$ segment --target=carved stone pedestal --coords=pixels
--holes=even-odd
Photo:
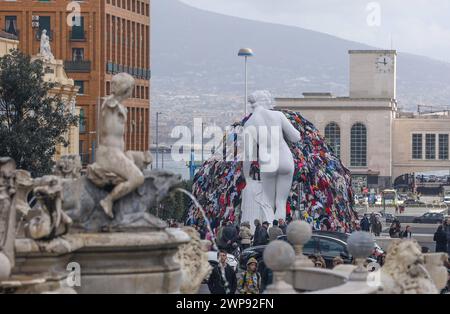
[[[25,239],[16,239],[16,266],[13,271],[13,275],[7,282],[1,283],[12,293],[69,293],[73,292],[80,293],[179,293],[182,277],[180,265],[175,258],[180,246],[190,241],[190,237],[184,232],[179,229],[164,229],[159,231],[127,233],[90,233],[70,234],[48,242]],[[80,286],[71,286],[71,270],[69,263],[77,263],[80,267]]]
[[[81,265],[81,286],[76,288],[77,293],[128,293],[132,294],[139,293],[179,293],[182,275],[179,263],[174,259],[180,245],[187,243],[190,239],[186,233],[176,229],[167,229],[163,231],[144,233],[116,233],[94,234],[80,234],[84,241],[84,247],[77,251],[72,260]]]

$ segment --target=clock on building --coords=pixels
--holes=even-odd
[[[394,61],[392,57],[386,55],[382,55],[382,56],[377,57],[376,62],[376,67],[378,72],[387,73],[392,72],[393,70]]]

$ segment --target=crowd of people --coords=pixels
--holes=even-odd
[[[382,231],[382,223],[379,215],[375,214],[376,213],[371,213],[370,216],[366,214],[363,217],[360,222],[360,227],[362,231],[371,232],[376,236],[380,236],[380,235]]]
[[[250,258],[247,263],[247,269],[238,276],[232,267],[227,262],[227,251],[221,248],[218,253],[218,264],[214,267],[208,280],[208,288],[212,294],[259,294],[263,291],[261,274],[258,270],[258,261],[254,258]]]

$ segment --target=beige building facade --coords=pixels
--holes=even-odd
[[[78,117],[80,113],[80,108],[76,106],[76,97],[80,87],[74,85],[74,80],[68,78],[64,69],[64,62],[61,60],[54,60],[50,62],[44,62],[44,81],[55,83],[55,87],[50,91],[50,95],[59,95],[64,103],[66,104],[67,110],[69,110]],[[56,148],[56,152],[54,157],[55,161],[63,155],[79,154],[79,126],[72,126],[65,136],[69,143],[68,147],[60,144]],[[0,57],[9,53],[11,49],[18,49],[19,43],[16,36],[2,31],[0,29]],[[38,58],[37,55],[31,59],[34,60]]]
[[[277,108],[298,111],[318,128],[341,159],[344,165],[351,170],[355,187],[384,188],[391,187],[398,176],[418,172],[450,169],[449,149],[450,117],[447,112],[428,114],[417,114],[398,111],[396,96],[396,73],[397,53],[393,50],[353,50],[348,52],[350,57],[350,80],[349,97],[335,97],[330,93],[304,93],[302,98],[276,98]]]
[[[56,84],[49,93],[52,96],[59,96],[66,106],[66,110],[77,116],[80,116],[80,108],[76,104],[76,98],[80,88],[74,84],[74,80],[68,78],[64,68],[64,64],[63,60],[55,60],[50,62],[44,62],[44,81],[54,83]],[[64,155],[79,155],[79,124],[72,126],[66,134],[64,135],[69,144],[67,146],[60,144],[56,147],[54,159],[57,160]]]

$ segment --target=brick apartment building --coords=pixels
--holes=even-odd
[[[102,98],[110,94],[111,77],[116,73],[127,72],[136,79],[136,87],[131,99],[126,102],[128,110],[128,122],[125,138],[127,150],[145,150],[149,149],[150,73],[150,0],[90,0],[78,1],[56,0],[39,1],[24,0],[10,1],[0,0],[0,30],[17,35],[19,42],[19,49],[31,55],[36,55],[39,51],[41,30],[46,29],[51,41],[52,51],[56,59],[64,60],[66,73],[80,89],[76,104],[80,109],[80,122],[79,151],[84,163],[92,161],[95,156],[95,148],[97,141],[96,127],[98,112],[98,104],[102,103]],[[81,14],[78,25],[70,26],[67,20],[69,14],[74,14],[66,8],[73,3],[80,4]]]

